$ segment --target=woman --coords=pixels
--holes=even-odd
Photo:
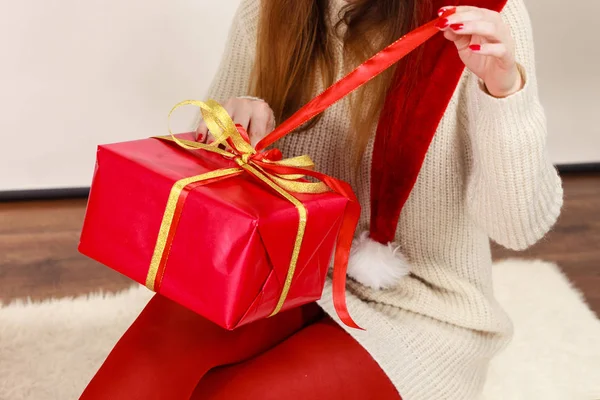
[[[350,313],[367,332],[349,331],[375,358],[406,399],[473,399],[482,389],[488,361],[509,339],[512,326],[492,295],[489,237],[508,248],[523,249],[539,240],[555,222],[562,204],[561,183],[545,152],[546,125],[537,92],[531,28],[523,0],[509,0],[500,14],[478,7],[460,7],[439,26],[448,42],[452,42],[466,68],[447,105],[414,186],[402,210],[394,238],[411,264],[411,275],[384,291],[365,286],[381,287],[380,275],[356,272],[363,284],[349,281]],[[223,63],[208,95],[223,102],[235,121],[247,127],[255,143],[284,118],[330,83],[334,73],[337,77],[413,27],[430,19],[425,1],[388,0],[384,1],[333,1],[327,16],[315,1],[271,2],[261,7],[258,0],[245,0],[239,9]],[[310,154],[320,171],[352,183],[363,208],[360,230],[370,230],[372,214],[370,184],[375,128],[390,80],[389,74],[358,95],[354,102],[334,105],[316,124],[275,144],[288,156]],[[325,33],[324,22],[334,25],[342,5],[345,49]],[[330,293],[326,292],[320,305],[334,316]],[[358,172],[353,164],[357,151],[363,158]],[[499,7],[504,2],[478,2],[483,6]],[[350,63],[345,67],[327,68],[336,61]],[[198,131],[202,140],[208,132],[202,125]],[[266,101],[239,98],[250,94]],[[359,109],[369,99],[372,108]],[[435,67],[444,69],[442,56]],[[404,124],[394,128],[402,134]]]
[[[349,271],[348,300],[351,315],[365,331],[348,329],[348,334],[313,305],[227,334],[204,322],[192,321],[186,312],[155,298],[147,310],[187,322],[160,328],[188,339],[171,340],[172,363],[163,362],[163,375],[183,360],[212,359],[211,365],[178,368],[183,373],[169,375],[170,388],[180,388],[181,399],[187,394],[184,382],[194,382],[213,366],[245,362],[213,371],[200,380],[193,399],[275,398],[308,399],[360,398],[417,400],[474,399],[481,394],[489,361],[511,338],[511,323],[493,296],[489,238],[511,249],[525,249],[543,237],[557,219],[563,201],[560,179],[545,153],[546,130],[544,113],[538,99],[531,28],[523,0],[474,0],[454,8],[431,0],[309,0],[275,1],[243,0],[234,20],[225,55],[208,96],[222,102],[236,123],[246,126],[254,143],[334,80],[406,32],[432,19],[438,9],[448,17],[437,22],[440,34],[397,66],[354,94],[350,101],[340,102],[311,123],[275,144],[288,156],[309,154],[320,171],[351,183],[363,207],[359,230],[369,232],[358,237]],[[111,386],[123,376],[115,372],[128,359],[125,351],[109,359]],[[335,319],[329,284],[319,305]],[[198,141],[211,140],[205,125],[198,127]],[[135,324],[124,340],[137,341]],[[240,336],[255,343],[240,345]],[[179,398],[172,389],[168,398]],[[408,276],[404,262],[411,264]]]

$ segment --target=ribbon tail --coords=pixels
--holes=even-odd
[[[360,216],[361,209],[358,201],[349,184],[345,182],[331,177],[315,171],[285,166],[268,166],[274,172],[285,174],[301,174],[313,177],[321,181],[332,190],[348,199],[348,203],[345,210],[341,227],[337,238],[334,259],[333,286],[333,302],[337,315],[344,324],[349,327],[363,330],[352,318],[347,307],[346,296],[346,278],[350,252],[355,232]]]
[[[347,205],[344,217],[340,231],[338,235],[334,259],[333,286],[333,301],[334,307],[338,316],[343,323],[349,327],[364,330],[352,318],[347,307],[346,296],[346,281],[349,256],[355,231],[360,215],[360,207],[358,203],[351,200]]]
[[[347,183],[318,173],[310,173],[315,177],[320,178],[333,190],[347,198],[349,201],[345,210],[341,227],[337,239],[334,258],[333,285],[333,302],[335,310],[339,318],[346,326],[357,329],[364,330],[352,318],[347,307],[346,296],[346,283],[347,271],[351,247],[356,229],[359,221],[361,210],[360,205],[353,191]]]
[[[346,283],[347,271],[351,247],[356,229],[360,218],[361,208],[357,198],[349,184],[345,182],[314,171],[306,171],[306,174],[314,177],[322,181],[334,191],[345,197],[349,200],[345,210],[341,227],[337,239],[334,260],[333,283],[333,302],[335,310],[339,318],[346,326],[357,329],[364,330],[352,318],[347,307],[346,296]]]

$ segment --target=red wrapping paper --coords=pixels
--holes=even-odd
[[[348,313],[345,302],[345,276],[350,246],[360,210],[354,195],[347,184],[314,172],[303,173],[317,178],[334,191],[320,194],[294,194],[306,208],[309,215],[304,238],[289,293],[285,296],[282,288],[290,267],[290,259],[298,229],[299,209],[250,176],[247,169],[237,176],[186,187],[178,202],[177,229],[170,232],[168,245],[162,258],[165,262],[158,274],[157,286],[148,286],[227,329],[232,329],[278,312],[310,302],[320,297],[331,255],[338,232],[333,281],[334,305],[342,321],[349,326],[358,328]],[[100,146],[80,248],[81,252],[117,270],[141,283],[145,283],[169,193],[177,180],[224,168],[236,168],[253,159],[260,164],[263,150],[381,73],[438,32],[434,20],[411,32],[372,57],[304,106],[248,152],[243,143],[227,140],[235,148],[236,159],[232,160],[210,152],[186,152],[154,139]],[[219,111],[204,104],[203,117],[222,121],[220,125],[213,121],[214,128],[232,123],[229,117],[218,118]],[[263,164],[275,174],[298,174],[298,169]],[[277,305],[281,297],[286,299],[280,311]],[[199,105],[194,100],[179,103]]]
[[[227,329],[232,329],[269,316],[276,308],[288,270],[298,228],[298,213],[295,206],[245,172],[233,177],[194,186],[188,191],[172,241],[160,287],[160,293]],[[79,249],[84,254],[141,283],[145,284],[169,193],[175,182],[181,179],[225,168],[234,168],[238,164],[219,155],[202,151],[191,152],[155,138],[100,146]],[[308,210],[306,230],[292,283],[282,311],[320,299],[348,199],[334,192],[318,194],[294,194]]]

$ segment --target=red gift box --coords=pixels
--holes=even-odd
[[[79,249],[83,253],[115,269],[228,329],[233,328],[318,299],[321,294],[333,247],[336,247],[333,277],[333,302],[339,317],[348,326],[358,328],[347,312],[345,300],[345,275],[351,243],[361,209],[348,184],[301,167],[310,167],[305,158],[280,161],[280,153],[265,149],[387,69],[438,32],[435,20],[411,32],[375,55],[305,105],[252,148],[242,127],[236,128],[224,109],[215,102],[185,101],[176,106],[191,104],[201,107],[205,121],[217,144],[227,144],[227,150],[171,137],[179,147],[156,138],[99,147],[96,168]],[[315,177],[332,190],[325,194],[319,184],[300,180],[305,175]]]
[[[179,135],[178,144],[195,150],[183,149],[175,143],[156,138],[99,146],[96,167],[79,247],[80,252],[141,283],[227,329],[232,329],[284,310],[318,300],[321,296],[334,247],[350,202],[359,207],[352,198],[332,191],[321,193],[292,193],[273,186],[287,173],[294,173],[282,186],[299,183],[313,189],[318,184],[299,179],[298,171],[320,176],[315,173],[289,167],[289,160],[278,163],[279,151],[244,155],[238,148],[248,144],[239,142],[246,132],[237,126],[237,142],[227,135],[222,136],[230,146],[228,151],[191,141],[191,135]],[[356,221],[347,220],[346,232]],[[265,171],[274,167],[273,174]],[[353,229],[345,236],[352,237]]]

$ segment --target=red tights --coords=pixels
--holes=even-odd
[[[185,400],[257,400],[284,399],[289,400],[356,399],[399,400],[400,396],[385,374],[367,352],[349,335],[326,316],[317,305],[312,304],[282,313],[272,318],[256,322],[233,331],[227,331],[157,294],[121,339],[81,396],[82,400]]]

